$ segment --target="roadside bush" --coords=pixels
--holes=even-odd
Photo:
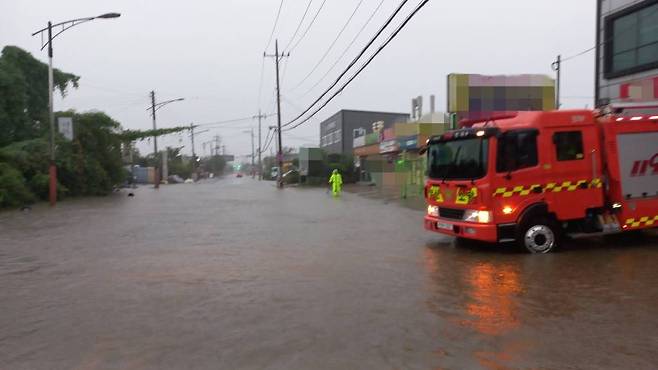
[[[0,207],[13,207],[31,203],[35,200],[33,195],[26,185],[24,179],[19,171],[6,163],[0,163]]]

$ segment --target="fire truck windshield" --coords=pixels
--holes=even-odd
[[[488,149],[489,138],[470,138],[447,141],[443,141],[431,144],[428,151],[428,167],[429,177],[433,179],[450,180],[468,180],[477,179],[485,176],[487,171]]]

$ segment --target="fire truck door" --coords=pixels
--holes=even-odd
[[[543,164],[547,175],[544,190],[550,211],[555,213],[559,220],[584,219],[587,208],[601,207],[603,203],[602,185],[600,177],[601,169],[601,153],[595,128],[591,126],[574,126],[563,128],[555,128],[549,133],[552,139],[551,149],[548,156],[550,163]]]

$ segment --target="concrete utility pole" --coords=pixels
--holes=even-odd
[[[191,149],[192,151],[192,177],[193,181],[197,181],[197,163],[198,165],[195,149],[194,135],[194,131],[197,126],[193,124],[190,124]]]
[[[196,162],[195,144],[194,141],[194,130],[196,126],[192,124],[190,124],[191,144],[192,156],[194,161]]]
[[[251,146],[252,150],[251,155],[251,166],[252,178],[255,178],[255,174],[254,170],[255,164],[255,160],[254,141],[254,131],[252,127],[249,131],[247,131],[251,136]]]
[[[286,53],[279,54],[278,45],[278,38],[275,42],[275,55],[269,55],[264,52],[264,57],[274,57],[275,61],[276,75],[276,84],[277,106],[277,124],[278,146],[277,157],[278,165],[279,169],[278,174],[277,184],[279,188],[283,188],[282,174],[283,168],[283,159],[281,129],[281,115],[280,92],[279,62],[282,58],[290,56],[290,53],[284,54]]]
[[[556,79],[556,88],[555,105],[555,109],[558,110],[560,109],[560,102],[561,68],[561,55],[558,55],[556,61],[552,64],[552,68],[556,73],[557,74]]]
[[[261,120],[267,118],[267,115],[263,115],[259,109],[259,111],[258,115],[253,118],[258,118],[258,171],[259,181],[263,180],[262,179],[262,153],[261,132]]]
[[[158,151],[157,140],[157,136],[154,131],[153,137],[154,149],[154,154],[156,163],[155,167],[155,171],[154,186],[157,190],[159,188],[160,180],[160,164]],[[151,98],[151,108],[152,112],[151,113],[152,117],[153,131],[157,130],[156,119],[155,96],[155,92],[152,90],[150,94]]]
[[[219,135],[215,135],[214,138],[214,154],[212,154],[212,149],[211,151],[211,155],[216,155],[214,156],[220,155],[220,139]]]

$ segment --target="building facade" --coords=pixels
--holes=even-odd
[[[383,124],[383,128],[392,128],[395,123],[406,122],[409,118],[409,114],[403,113],[375,112],[368,111],[342,110],[320,123],[320,148],[331,154],[352,154],[354,148],[353,143],[355,138],[362,137],[373,133],[373,123],[380,122]]]
[[[628,107],[636,108],[644,107],[653,112],[658,111],[658,55],[658,0],[597,0],[597,25],[595,93],[596,105],[600,107],[610,105],[621,108]]]

